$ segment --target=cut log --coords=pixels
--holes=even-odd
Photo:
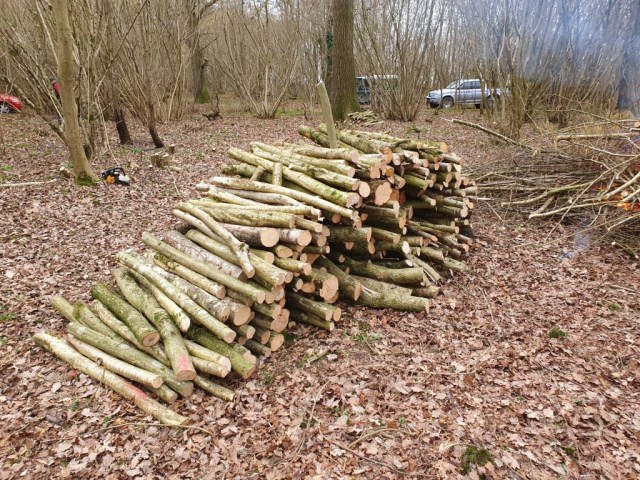
[[[187,331],[191,323],[189,316],[182,310],[183,309],[167,296],[155,285],[145,277],[137,274],[136,278],[139,283],[149,290],[161,307],[169,314],[180,331],[184,332]]]
[[[246,276],[240,267],[234,264],[225,260],[201,247],[176,231],[171,231],[166,233],[163,237],[166,244],[183,253],[193,258],[194,260],[217,267],[221,272],[225,274],[241,280],[245,280]]]
[[[134,402],[136,406],[162,423],[169,425],[185,425],[189,419],[179,415],[150,398],[141,390],[123,379],[119,376],[98,365],[82,355],[58,338],[43,332],[34,335],[34,340],[38,345],[47,350],[71,366],[110,388],[127,399]]]
[[[233,401],[235,395],[233,391],[219,385],[201,376],[197,376],[194,382],[198,387],[210,394],[216,397],[229,402]]]
[[[137,310],[119,296],[113,292],[105,284],[95,284],[91,291],[92,297],[98,300],[108,308],[117,317],[128,326],[135,336],[138,341],[145,346],[150,346],[156,344],[160,339],[160,334]]]
[[[340,309],[334,306],[312,300],[294,293],[290,292],[287,296],[288,306],[289,304],[297,309],[317,316],[325,320],[330,321],[340,317],[341,313]]]
[[[324,329],[330,332],[335,328],[334,322],[325,320],[315,315],[302,311],[296,310],[292,310],[291,313],[292,318],[297,322],[303,323]]]
[[[255,274],[255,269],[249,258],[249,246],[237,239],[219,223],[214,218],[210,211],[205,211],[190,203],[186,202],[178,203],[178,208],[194,216],[200,220],[218,236],[222,241],[233,253],[238,264],[249,279]],[[230,224],[235,222],[226,222]]]
[[[110,371],[126,378],[140,383],[151,388],[157,389],[163,384],[163,380],[161,376],[142,369],[120,360],[70,335],[67,340],[76,350],[93,361],[98,363],[105,368]]]
[[[190,296],[174,286],[154,270],[153,265],[145,263],[129,254],[120,253],[116,256],[120,262],[132,270],[145,277],[159,288],[166,295],[183,309],[187,313],[217,336],[226,342],[232,342],[236,335],[236,333],[219,320],[215,318],[206,310],[193,300]],[[199,290],[203,294],[208,295],[203,290]],[[212,296],[208,296],[212,299],[217,300]]]
[[[223,273],[214,267],[196,259],[190,255],[170,246],[149,234],[142,240],[149,246],[169,259],[185,266],[230,289],[233,289],[247,296],[257,303],[264,303],[264,293],[256,290],[238,279]]]
[[[256,275],[267,282],[272,286],[280,285],[286,282],[287,276],[285,272],[253,254],[250,254],[250,260],[255,269]],[[229,261],[234,261],[234,254],[229,248],[210,238],[198,231],[192,230],[187,233],[187,238],[195,242],[199,245],[213,253],[222,257]],[[145,238],[143,234],[143,242]]]
[[[118,341],[87,328],[75,322],[71,322],[68,327],[69,333],[75,337],[91,345],[128,363],[161,376],[168,387],[185,397],[190,396],[193,390],[193,384],[190,382],[179,381],[170,369],[154,358],[123,341]]]
[[[178,380],[185,381],[193,380],[196,375],[195,369],[181,335],[169,314],[160,306],[153,296],[138,285],[133,277],[123,268],[119,268],[114,271],[114,276],[120,290],[131,305],[144,314],[149,321],[158,329],[163,342],[165,352],[171,363],[172,369]]]
[[[208,349],[218,353],[226,357],[230,360],[233,371],[239,374],[244,379],[249,378],[256,370],[255,365],[249,362],[241,355],[237,353],[232,346],[220,340],[204,329],[192,327],[186,334],[187,338],[195,342]]]

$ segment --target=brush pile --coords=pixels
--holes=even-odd
[[[112,388],[163,423],[182,424],[188,420],[159,403],[124,378],[143,386],[167,403],[192,394],[194,385],[223,400],[233,400],[234,393],[214,380],[227,377],[249,378],[256,370],[257,357],[268,357],[283,345],[285,330],[300,322],[331,331],[343,315],[337,299],[374,307],[419,312],[428,311],[429,299],[438,293],[437,282],[445,275],[466,270],[462,259],[473,240],[459,231],[468,228],[475,186],[462,173],[462,161],[442,143],[399,139],[386,134],[356,131],[337,131],[340,148],[328,148],[329,141],[322,126],[317,130],[301,126],[299,132],[319,145],[269,145],[255,142],[249,151],[231,148],[227,155],[239,163],[225,168],[226,177],[214,177],[196,187],[202,197],[177,204],[172,213],[185,223],[180,229],[157,236],[145,232],[141,239],[149,249],[144,255],[129,250],[116,255],[121,267],[113,272],[119,293],[100,283],[91,288],[92,303],[72,305],[60,296],[53,299],[54,308],[69,320],[67,342],[45,333],[36,334],[35,341],[77,369]]]
[[[588,133],[558,135],[555,140],[563,147],[557,154],[515,157],[511,163],[490,163],[474,169],[471,174],[478,183],[482,193],[501,200],[501,205],[525,214],[529,219],[542,218],[572,221],[585,230],[593,230],[605,237],[637,259],[640,246],[640,121],[626,132]]]

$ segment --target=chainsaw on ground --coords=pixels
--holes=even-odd
[[[126,174],[123,168],[119,167],[114,167],[106,170],[101,173],[102,179],[108,184],[115,184],[129,186],[130,184],[130,178]]]

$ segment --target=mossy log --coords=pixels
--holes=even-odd
[[[265,298],[264,293],[253,288],[236,278],[223,273],[216,268],[193,257],[163,242],[149,234],[144,234],[143,240],[149,246],[169,259],[185,266],[230,289],[235,290],[250,298],[257,303],[263,303]]]
[[[428,299],[400,294],[396,286],[365,277],[361,277],[355,277],[366,287],[357,303],[376,308],[391,308],[402,311],[423,312],[428,311],[430,305]]]
[[[321,257],[316,260],[318,266],[326,268],[329,273],[335,276],[338,280],[340,293],[344,295],[351,300],[356,301],[360,297],[362,290],[362,284],[342,270],[330,260],[326,257]]]
[[[253,340],[247,340],[244,344],[245,347],[250,350],[253,354],[262,356],[268,358],[271,354],[271,349],[268,347],[257,342]]]
[[[191,321],[189,317],[180,306],[175,303],[172,299],[167,296],[152,282],[145,277],[134,273],[134,275],[139,283],[149,290],[159,304],[170,316],[181,332],[187,331],[191,323]]]
[[[178,380],[185,381],[194,380],[196,372],[179,330],[174,323],[172,318],[158,303],[151,293],[143,289],[126,269],[119,268],[114,271],[114,276],[120,290],[131,305],[144,314],[149,321],[158,329],[163,343],[165,352],[171,363],[172,369]]]
[[[332,321],[328,321],[315,315],[303,311],[297,310],[291,310],[291,317],[294,321],[311,325],[316,327],[321,328],[330,332],[335,328],[335,323]]]
[[[397,284],[422,285],[426,283],[425,278],[425,274],[420,267],[410,268],[393,269],[371,263],[361,262],[355,261],[348,257],[345,257],[341,267],[348,269],[349,273],[379,280],[383,282]]]
[[[256,370],[255,365],[249,362],[233,348],[233,346],[221,341],[205,329],[193,327],[186,333],[187,338],[205,347],[226,357],[230,360],[232,369],[244,379],[249,378]]]
[[[315,301],[292,292],[287,293],[287,304],[299,310],[315,315],[328,321],[340,319],[341,314],[341,309],[332,305]]]
[[[74,368],[107,386],[125,398],[133,402],[136,406],[162,423],[169,425],[184,425],[188,423],[188,419],[176,413],[147,396],[143,391],[103,367],[83,356],[61,340],[44,332],[40,332],[33,336],[35,342]]]
[[[170,369],[156,359],[132,346],[126,342],[113,339],[92,330],[76,322],[71,322],[68,327],[69,333],[81,340],[128,363],[161,376],[168,387],[185,397],[190,396],[193,391],[193,383],[178,380]]]
[[[119,253],[117,257],[120,262],[132,270],[145,277],[157,286],[166,295],[170,298],[197,321],[208,329],[213,333],[226,342],[232,342],[236,335],[235,332],[214,317],[187,294],[168,281],[154,270],[153,264],[146,263],[131,255],[123,253]],[[214,296],[209,295],[209,298],[217,300]],[[208,295],[202,290],[198,289],[203,294]],[[196,287],[184,282],[195,289]]]
[[[138,341],[145,346],[150,346],[156,344],[160,339],[160,335],[156,328],[137,310],[118,295],[111,291],[106,285],[98,283],[91,290],[92,297],[98,300],[103,304],[117,317],[128,326],[135,336]]]

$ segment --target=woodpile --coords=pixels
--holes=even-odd
[[[118,292],[100,283],[91,288],[92,303],[72,305],[60,296],[53,299],[53,307],[69,320],[67,342],[44,333],[35,336],[35,341],[69,364],[119,393],[162,422],[180,425],[187,420],[148,396],[136,383],[167,403],[191,395],[196,386],[219,398],[230,401],[235,395],[217,379],[232,377],[249,378],[256,370],[258,357],[266,358],[283,346],[285,330],[301,323],[332,331],[343,315],[338,300],[374,307],[425,313],[442,277],[466,269],[462,260],[473,240],[460,231],[468,227],[475,185],[462,174],[463,162],[442,143],[401,139],[382,133],[336,130],[340,148],[329,148],[325,127],[316,128],[300,127],[299,132],[317,145],[252,143],[250,152],[232,147],[227,155],[238,162],[223,169],[228,176],[217,176],[195,187],[201,196],[176,205],[173,214],[184,223],[180,229],[159,235],[144,233],[141,240],[149,249],[143,254],[125,250],[116,256],[121,266],[113,273]]]

